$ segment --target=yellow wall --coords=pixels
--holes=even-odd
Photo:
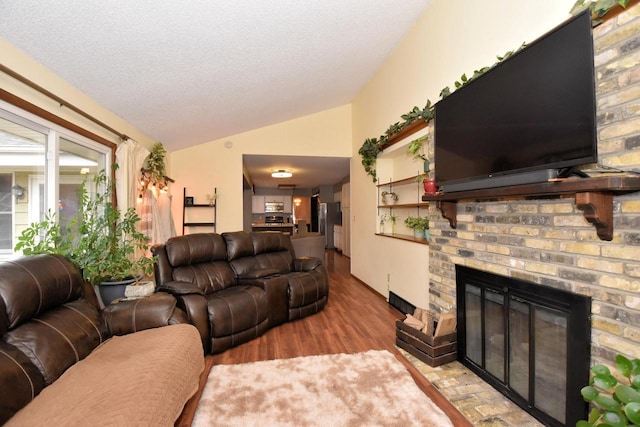
[[[353,102],[353,137],[351,179],[351,214],[352,248],[351,265],[352,273],[382,294],[387,295],[387,274],[391,275],[390,290],[399,289],[398,294],[418,306],[428,306],[427,293],[428,274],[427,270],[428,254],[425,246],[376,236],[376,187],[364,172],[357,152],[366,138],[380,135],[393,123],[401,120],[400,115],[412,109],[414,105],[424,108],[427,98],[437,102],[441,88],[447,86],[454,87],[453,83],[463,73],[473,74],[473,70],[495,63],[496,56],[518,47],[523,42],[531,42],[567,18],[575,0],[493,0],[489,1],[447,0],[432,0],[416,25]],[[418,266],[413,271],[410,265]]]
[[[187,187],[188,194],[195,197],[196,203],[205,203],[205,195],[217,187],[218,197],[217,232],[243,230],[242,154],[343,157],[350,157],[351,137],[351,107],[347,105],[262,128],[170,153],[170,168],[169,175],[177,181],[171,186],[173,195],[172,210],[178,234],[182,232],[182,188]],[[234,145],[230,148],[224,147],[228,140]]]
[[[0,63],[15,72],[21,75],[110,126],[119,132],[127,135],[149,149],[155,141],[90,98],[83,93],[31,58],[2,38],[0,38]],[[57,102],[43,95],[4,73],[0,72],[0,88],[5,90],[62,118],[115,143],[119,142],[118,137],[108,131],[68,109],[60,106]]]

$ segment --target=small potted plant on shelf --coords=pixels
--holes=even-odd
[[[42,253],[56,253],[67,257],[82,270],[84,279],[93,285],[98,285],[102,300],[106,304],[123,295],[127,285],[137,283],[142,274],[152,275],[154,259],[148,256],[148,238],[135,227],[140,219],[133,207],[122,213],[114,203],[114,184],[102,169],[93,179],[96,192],[89,190],[87,180],[80,187],[78,210],[66,226],[59,225],[54,215],[50,214],[41,222],[31,224],[18,238],[15,250],[27,255]]]
[[[392,227],[391,234],[395,234],[396,232],[396,222],[398,218],[396,215],[390,214],[389,217],[389,222],[390,222]]]
[[[415,217],[409,216],[404,220],[405,224],[408,228],[412,229],[414,233],[414,237],[420,239],[429,239],[429,219],[426,217]]]
[[[424,153],[424,145],[425,141],[428,141],[428,134],[414,140],[408,145],[407,149],[407,153],[412,156],[413,160],[423,160],[423,171],[427,173],[430,169],[429,161]]]
[[[385,234],[385,224],[388,220],[389,222],[389,215],[387,214],[381,214],[379,218],[379,233],[381,234]]]
[[[381,198],[384,205],[393,204],[395,204],[398,200],[399,199],[398,195],[394,192],[382,191],[381,194]]]

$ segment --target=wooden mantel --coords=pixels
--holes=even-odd
[[[532,199],[553,196],[574,195],[577,207],[582,210],[587,221],[595,226],[598,235],[601,240],[611,241],[613,237],[613,195],[640,191],[640,175],[624,175],[620,175],[582,178],[575,178],[556,180],[548,182],[487,189],[464,191],[449,193],[426,194],[421,197],[423,201],[435,201],[444,218],[448,220],[452,228],[457,228],[457,202],[464,200],[485,200],[511,198]]]

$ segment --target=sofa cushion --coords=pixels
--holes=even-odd
[[[239,285],[224,290],[207,295],[207,304],[211,335],[213,337],[222,337],[234,334],[254,327],[264,321],[268,319],[269,311],[266,294],[264,290],[256,286],[244,285]]]
[[[197,233],[188,235],[171,238],[166,242],[165,246],[168,259],[170,264],[174,267],[184,266],[219,260],[225,260],[227,255],[227,249],[224,239],[219,235],[215,233]]]
[[[108,338],[108,332],[97,309],[84,299],[79,299],[51,309],[19,327],[9,331],[1,339],[15,347],[26,355],[30,360],[41,372],[47,385],[52,383],[68,368],[91,353],[97,346]]]
[[[226,261],[213,261],[196,264],[177,267],[173,270],[172,277],[174,281],[193,283],[201,290],[204,295],[224,289],[236,283],[234,272]]]
[[[0,306],[4,312],[0,316],[0,329],[12,329],[53,307],[81,298],[83,294],[84,281],[80,271],[70,260],[58,255],[47,255],[43,254],[24,257],[14,261],[10,260],[3,263],[3,267],[0,271],[0,298],[2,302]],[[6,321],[7,325],[2,326]]]
[[[6,426],[29,426],[40,425],[63,426],[173,426],[187,400],[197,391],[200,374],[204,367],[204,359],[199,334],[192,325],[181,324],[145,330],[132,334],[114,337],[107,341],[81,362],[76,364],[54,383],[43,390],[41,394],[9,420]]]
[[[228,261],[232,261],[236,259],[254,255],[254,248],[251,234],[243,231],[236,232],[228,232],[222,234],[227,246],[227,257]]]

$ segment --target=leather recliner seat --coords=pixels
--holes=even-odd
[[[318,312],[325,306],[328,296],[328,274],[321,260],[313,258],[295,258],[289,237],[279,233],[261,233],[233,232],[220,234],[214,233],[202,233],[173,237],[164,244],[153,246],[152,251],[156,256],[156,278],[158,289],[173,294],[178,300],[178,304],[186,313],[189,320],[200,332],[205,352],[218,353],[262,335],[269,328],[279,324]]]

